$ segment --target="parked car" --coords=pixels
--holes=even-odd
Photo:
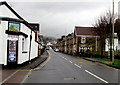
[[[55,52],[59,52],[59,49],[55,48],[54,50]]]
[[[49,50],[49,47],[47,45],[46,50]]]

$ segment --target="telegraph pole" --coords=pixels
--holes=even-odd
[[[112,61],[114,65],[114,0],[113,1],[113,7],[112,20]]]

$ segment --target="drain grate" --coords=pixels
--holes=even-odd
[[[64,78],[64,80],[75,80],[77,78]]]

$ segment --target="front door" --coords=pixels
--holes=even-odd
[[[12,66],[17,65],[18,53],[18,40],[8,40],[8,48],[7,57],[8,55],[7,60],[7,65],[11,65]]]

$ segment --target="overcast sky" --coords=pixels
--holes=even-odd
[[[40,33],[45,36],[48,36],[59,37],[65,34],[72,33],[74,29],[75,26],[92,26],[98,18],[100,16],[105,14],[108,10],[112,10],[112,0],[77,0],[29,0],[29,2],[25,0],[16,1],[14,0],[8,0],[13,8],[26,20],[29,22],[36,22],[40,24]],[[117,14],[118,6],[118,1],[120,0],[115,0],[115,11]]]

